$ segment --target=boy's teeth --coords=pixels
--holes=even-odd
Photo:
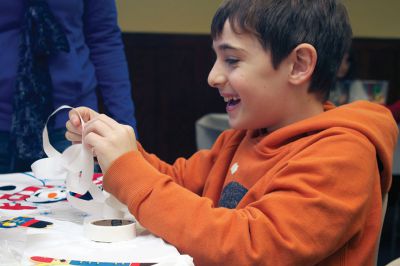
[[[241,99],[238,97],[224,97],[224,101],[227,102],[231,101],[231,100],[235,101]]]

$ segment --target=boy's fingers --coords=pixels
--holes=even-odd
[[[79,107],[72,109],[69,113],[69,118],[74,126],[78,127],[79,125],[80,127],[81,121],[80,119],[81,117],[84,122],[90,121],[97,113],[86,107]]]
[[[100,136],[106,137],[105,136],[112,132],[112,129],[104,120],[100,119],[96,119],[91,121],[85,125],[84,133],[84,137],[85,136],[92,132]]]
[[[72,109],[69,113],[69,120],[73,126],[77,128],[80,127],[81,123],[79,116],[76,110],[74,109]]]
[[[82,139],[82,136],[80,134],[76,134],[69,131],[68,130],[65,134],[66,139],[74,143],[74,144],[76,143],[80,143]]]
[[[73,133],[80,134],[81,132],[81,128],[80,126],[76,127],[77,126],[73,125],[71,121],[67,121],[66,123],[66,127],[67,131],[69,131]]]
[[[86,124],[85,126],[88,126],[93,123],[97,123],[97,121],[101,121],[105,124],[109,126],[110,128],[114,128],[120,125],[120,124],[113,119],[104,114],[100,114],[94,119],[93,119],[87,123]]]
[[[99,143],[103,138],[97,134],[91,132],[86,135],[85,135],[84,139],[84,143],[91,148],[94,154],[97,152],[94,149],[95,145]],[[97,154],[96,155],[97,157]]]
[[[81,123],[81,121],[77,115],[75,114],[73,114],[70,119],[71,123],[76,127],[80,127]]]

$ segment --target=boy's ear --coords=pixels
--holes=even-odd
[[[289,80],[293,85],[298,85],[307,81],[311,78],[315,68],[317,60],[317,53],[315,48],[311,45],[306,43],[302,43],[293,49],[290,55],[292,68],[290,74]]]

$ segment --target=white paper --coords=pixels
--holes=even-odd
[[[89,191],[94,200],[84,200],[70,195],[70,193],[67,193],[67,199],[73,207],[92,215],[105,218],[123,218],[127,216],[127,208],[111,195],[103,191],[96,185],[92,181],[94,170],[94,161],[93,154],[83,142],[80,144],[74,144],[69,147],[62,153],[58,152],[51,144],[48,137],[47,122],[43,132],[43,148],[48,158],[41,159],[33,163],[31,168],[35,176],[42,179],[57,180],[65,180],[67,191],[83,195]],[[66,105],[60,107],[51,114],[48,119],[62,109],[74,109]],[[84,121],[80,116],[82,127],[84,127]]]

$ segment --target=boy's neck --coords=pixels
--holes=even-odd
[[[286,117],[289,118],[285,121],[282,121],[282,124],[278,125],[275,127],[270,127],[265,129],[261,129],[260,133],[263,132],[263,134],[272,132],[279,129],[290,125],[295,123],[315,116],[320,114],[324,112],[324,104],[313,95],[309,95],[310,97],[303,98],[304,102],[298,99],[295,99],[290,106],[291,106],[290,110],[286,110],[287,114]]]

